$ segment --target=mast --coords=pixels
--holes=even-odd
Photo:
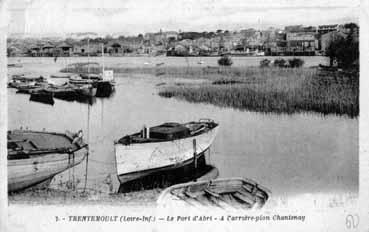
[[[104,74],[104,45],[102,42],[102,62],[103,60],[102,65],[102,74]]]
[[[90,64],[89,57],[90,53],[89,42],[89,37],[87,41],[88,56],[88,78],[89,76],[89,72],[90,74],[89,69]]]

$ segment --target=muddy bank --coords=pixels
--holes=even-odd
[[[46,189],[44,190],[28,190],[20,192],[14,193],[9,193],[8,198],[9,204],[31,204],[35,205],[42,204],[83,204],[81,205],[90,204],[96,204],[119,205],[145,205],[150,206],[155,205],[156,200],[162,190],[163,189],[156,189],[148,190],[126,193],[114,193],[110,194],[93,191],[67,191],[51,189]]]

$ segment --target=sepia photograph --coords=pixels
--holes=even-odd
[[[362,185],[361,176],[360,142],[359,119],[362,113],[360,94],[361,32],[369,39],[360,19],[365,3],[358,1],[328,1],[182,0],[177,1],[163,0],[104,0],[14,0],[1,2],[2,70],[1,74],[2,156],[1,160],[4,201],[1,206],[4,231],[116,231],[135,229],[141,231],[187,231],[191,228],[213,231],[243,231],[248,228],[258,231],[369,231],[365,224],[369,219],[369,209],[363,210],[360,197]]]

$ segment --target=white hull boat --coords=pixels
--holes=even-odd
[[[125,136],[115,143],[115,150],[118,179],[122,184],[129,181],[159,172],[176,169],[188,165],[196,165],[197,160],[211,145],[217,133],[218,128],[218,124],[210,120],[199,120],[201,121],[181,124],[177,123],[165,123],[161,125],[147,129],[135,134]]]
[[[52,179],[55,175],[64,171],[82,162],[88,154],[87,144],[84,144],[82,140],[82,133],[76,134],[64,134],[49,132],[29,131],[17,130],[8,132],[8,192],[12,192],[22,190],[34,186]]]

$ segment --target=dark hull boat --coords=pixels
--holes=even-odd
[[[109,97],[111,96],[115,89],[115,83],[113,75],[113,71],[109,70],[104,71],[103,69],[103,73],[99,74],[87,73],[83,73],[78,75],[74,75],[69,79],[69,83],[74,85],[76,86],[83,87],[81,90],[81,94],[83,94],[86,96]],[[87,86],[91,86],[90,87],[89,89],[84,88]]]
[[[196,166],[195,163],[211,145],[217,133],[218,128],[218,124],[211,120],[201,120],[197,122],[190,122],[181,124],[177,123],[167,123],[147,129],[135,134],[124,136],[115,143],[115,149],[116,163],[118,178],[121,184],[140,178],[160,172],[173,170],[181,167],[192,166]]]
[[[97,82],[97,89],[96,96],[99,97],[111,97],[115,90],[115,82],[113,81],[104,81],[102,80]]]
[[[270,197],[271,193],[268,189],[259,185],[252,180],[243,178],[229,178],[225,179],[218,179],[207,181],[190,182],[188,183],[175,185],[168,188],[162,192],[157,201],[159,206],[165,208],[174,208],[193,207],[199,209],[208,210],[209,208],[213,208],[223,210],[246,210],[262,208]]]
[[[45,88],[37,88],[39,89],[34,89],[30,91],[30,99],[28,100],[32,101],[39,102],[47,104],[54,105],[54,101],[53,94],[47,91],[45,91]]]
[[[67,134],[48,132],[31,131],[16,130],[12,131],[9,131],[7,136],[8,160],[8,192],[12,192],[21,190],[43,183],[47,182],[52,179],[55,175],[64,171],[82,162],[88,154],[87,144],[84,143],[82,139],[82,134],[81,130],[78,134],[65,133]]]
[[[29,100],[32,101],[46,104],[50,105],[54,105],[55,102],[53,96],[47,93],[48,94],[37,94],[39,93],[33,94],[31,93]]]
[[[76,93],[82,96],[88,97],[92,97],[96,96],[97,88],[96,86],[95,88],[95,84],[87,84],[83,85],[75,85],[75,89]]]

